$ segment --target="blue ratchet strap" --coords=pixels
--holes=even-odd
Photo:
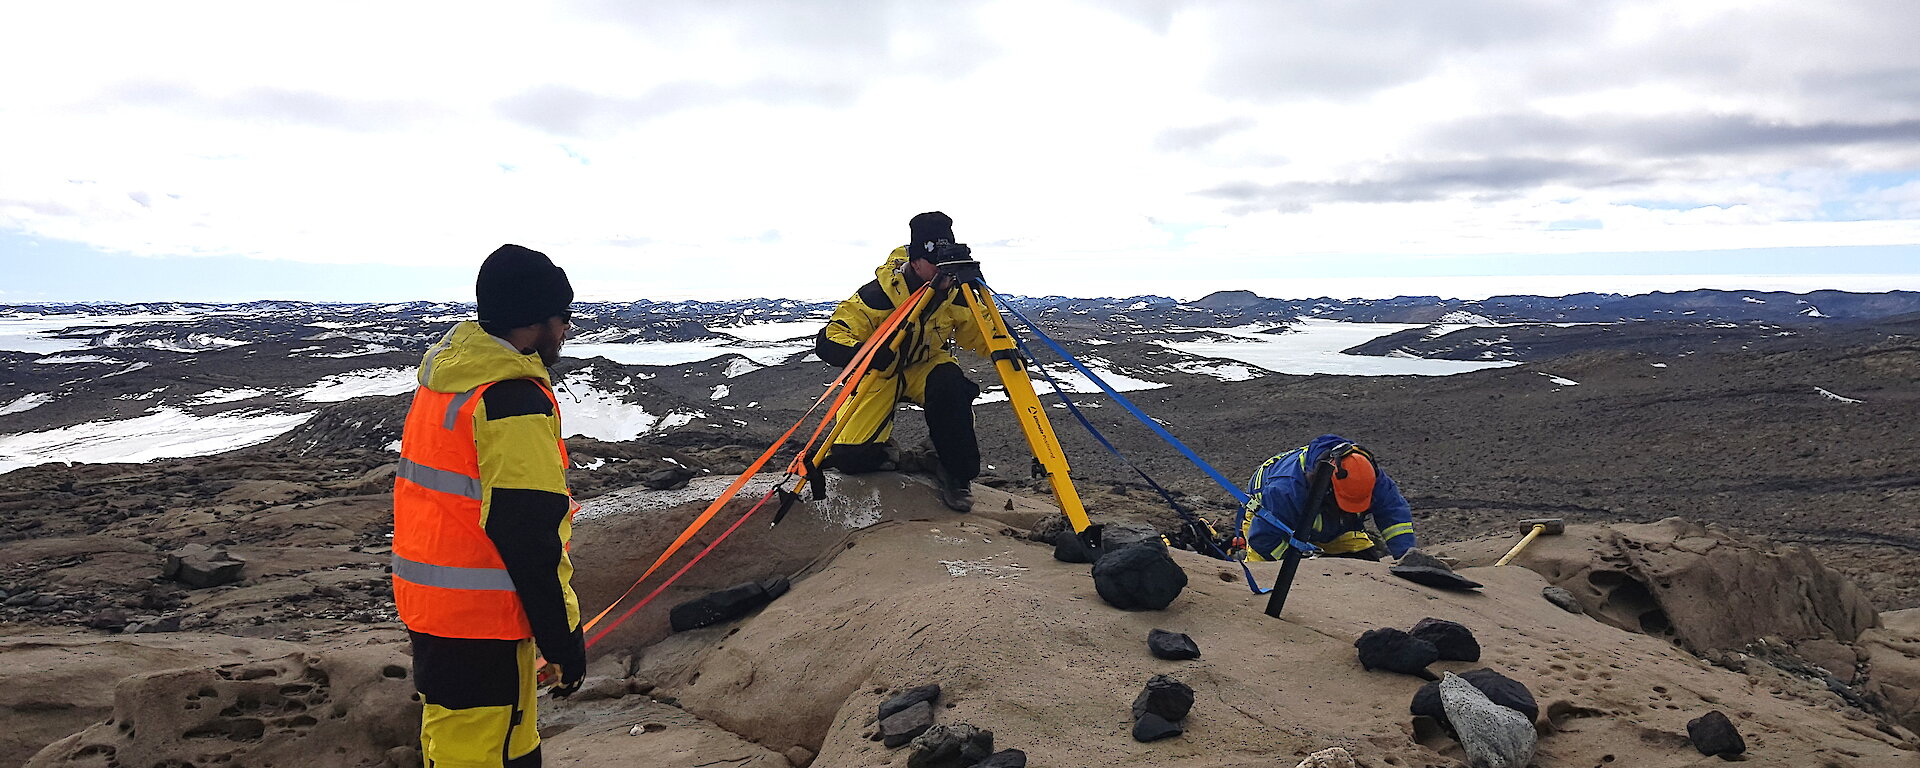
[[[1089,433],[1124,465],[1132,470],[1170,506],[1176,513],[1190,524],[1211,532],[1212,527],[1179,502],[1150,476],[1132,462],[1098,430],[1070,398],[1060,383],[1038,362],[1023,339],[1009,329],[1010,334],[1033,370],[1039,371],[1061,401]],[[1244,563],[1220,549],[1210,536],[1201,539],[1217,559],[1235,562],[1241,566],[1249,587],[1255,594],[1263,594],[1271,590],[1260,586]]]
[[[1243,507],[1249,500],[1249,496],[1129,400],[1114,389],[1043,331],[1040,327],[1010,305],[1004,305],[1005,310],[1023,323],[1044,343],[1064,360],[1084,375],[1123,408],[1210,477]],[[1318,548],[1294,537],[1293,532],[1283,528],[1291,546],[1306,554],[1318,553]]]

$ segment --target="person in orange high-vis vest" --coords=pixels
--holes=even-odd
[[[426,352],[405,426],[394,494],[393,582],[397,608],[411,638],[415,685],[424,704],[420,737],[425,764],[434,768],[527,768],[541,764],[535,702],[538,679],[557,677],[556,696],[576,691],[585,671],[586,657],[568,552],[573,506],[566,482],[567,454],[548,372],[568,334],[573,293],[564,272],[540,252],[504,244],[484,261],[477,280],[477,321],[460,322]],[[543,655],[548,667],[535,669]]]

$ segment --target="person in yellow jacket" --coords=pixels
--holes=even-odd
[[[911,294],[932,280],[934,288],[919,307],[914,308],[885,346],[876,351],[866,376],[836,414],[836,436],[820,466],[855,473],[894,468],[889,442],[897,404],[904,401],[922,405],[931,441],[937,455],[942,501],[962,513],[971,509],[970,483],[979,473],[980,460],[971,407],[980,390],[964,373],[950,349],[957,345],[986,357],[988,348],[962,292],[940,264],[972,261],[968,247],[955,242],[951,217],[937,211],[915,215],[909,222],[911,242],[895,249],[875,271],[875,277],[839,305],[816,340],[816,354],[828,363],[845,368],[858,349]]]
[[[477,320],[459,323],[425,353],[404,431],[394,495],[393,579],[397,609],[410,634],[415,685],[424,704],[420,736],[425,763],[436,768],[526,768],[540,765],[535,689],[541,678],[557,678],[556,696],[576,690],[585,672],[586,656],[567,548],[574,508],[566,481],[567,455],[547,367],[555,363],[569,330],[572,291],[564,272],[540,252],[505,244],[486,258],[477,278]]]

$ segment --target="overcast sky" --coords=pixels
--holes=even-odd
[[[0,300],[470,299],[473,271],[493,246],[510,241],[550,253],[585,298],[841,297],[866,280],[920,210],[947,211],[999,290],[1024,294],[1197,296],[1219,288],[1251,288],[1269,296],[1535,293],[1699,287],[1920,289],[1920,1],[1466,0],[855,2],[609,0],[495,3],[6,3],[0,19]]]

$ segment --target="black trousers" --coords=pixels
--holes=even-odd
[[[941,462],[941,469],[950,483],[970,482],[979,475],[980,459],[973,419],[973,402],[980,390],[955,362],[944,362],[932,365],[921,363],[891,377],[867,377],[836,416],[846,421],[822,466],[852,473],[877,471],[888,458],[887,448],[897,404],[902,401],[921,403],[931,440]]]

